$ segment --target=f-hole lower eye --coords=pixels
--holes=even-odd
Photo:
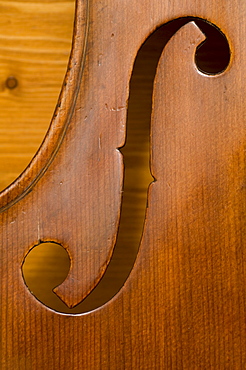
[[[55,309],[59,311],[63,311],[65,306],[53,292],[53,290],[56,286],[61,284],[67,276],[70,266],[70,259],[68,254],[64,247],[58,243],[50,241],[38,244],[31,249],[26,256],[23,262],[22,268],[22,272],[25,283],[32,294],[41,302],[47,306]]]
[[[32,267],[24,265],[30,262],[27,257],[23,267],[25,280],[33,294],[46,305],[58,311],[68,313],[80,313],[90,311],[109,301],[122,287],[130,274],[137,256],[144,224],[147,201],[147,190],[150,183],[153,179],[150,174],[149,161],[150,144],[149,146],[153,84],[159,59],[166,44],[178,29],[190,21],[194,21],[207,37],[206,41],[197,48],[195,60],[198,69],[202,72],[208,74],[217,74],[223,72],[230,62],[230,49],[226,37],[217,27],[203,20],[192,17],[188,17],[175,20],[157,29],[145,42],[139,50],[134,65],[130,83],[130,91],[127,120],[127,139],[125,147],[120,149],[124,156],[125,168],[125,174],[124,191],[120,227],[113,257],[103,278],[89,296],[83,302],[73,309],[67,308],[62,302],[58,302],[57,296],[52,298],[52,289],[55,285],[43,286],[40,293],[34,291],[35,287],[30,283]],[[61,254],[61,267],[64,263],[63,280],[68,272],[69,259],[61,246],[53,248],[51,260],[56,259],[55,255]],[[51,250],[45,252],[45,245],[35,248],[40,248],[40,255],[36,255],[34,264],[45,263],[46,259],[50,259],[49,254]],[[44,298],[40,298],[42,293]]]

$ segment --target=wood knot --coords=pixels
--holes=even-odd
[[[16,88],[18,85],[18,81],[14,76],[10,76],[6,79],[5,83],[6,87],[11,90]]]

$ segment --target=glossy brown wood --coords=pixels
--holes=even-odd
[[[243,45],[246,5],[242,2],[212,1],[172,2],[146,0],[139,2],[125,0],[110,3],[103,1],[78,2],[76,30],[67,86],[63,92],[61,103],[42,148],[21,178],[2,194],[1,233],[2,237],[1,254],[1,356],[3,369],[243,369],[246,365],[245,308],[245,257],[244,246],[245,224],[245,170],[244,83],[246,51]],[[160,58],[154,82],[151,127],[151,171],[156,181],[149,188],[147,210],[142,240],[135,264],[123,287],[115,297],[97,310],[81,315],[65,315],[51,310],[35,299],[24,283],[21,272],[24,257],[32,247],[42,241],[58,242],[68,249],[72,263],[68,278],[55,291],[70,308],[86,297],[101,278],[111,257],[116,238],[119,221],[123,174],[122,157],[118,149],[124,144],[129,82],[136,54],[144,41],[158,27],[173,19],[187,16],[204,18],[218,26],[228,38],[232,52],[230,66],[222,73],[215,76],[205,75],[198,71],[194,62],[195,49],[206,37],[192,21],[186,24],[170,39]]]

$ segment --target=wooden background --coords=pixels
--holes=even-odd
[[[0,1],[0,107],[0,190],[2,190],[20,175],[28,164],[40,145],[48,128],[56,105],[66,70],[71,47],[74,16],[75,0],[63,0],[55,1],[45,0],[41,1],[15,0]],[[8,88],[6,81],[10,77],[14,77],[18,84],[15,88]]]

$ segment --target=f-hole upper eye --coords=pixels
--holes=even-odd
[[[189,22],[194,21],[204,34],[205,34],[206,38],[204,42],[199,45],[196,51],[195,60],[196,65],[199,70],[203,73],[213,75],[220,74],[226,69],[230,62],[231,57],[231,53],[229,44],[226,36],[219,27],[203,19],[195,17],[186,17],[182,18],[179,18],[172,21],[161,27],[150,36],[150,38],[162,39],[164,44],[166,44],[176,31],[184,25]],[[161,47],[159,51],[161,53],[162,49]],[[158,44],[160,45],[160,41]]]
[[[195,22],[205,35],[206,39],[197,49],[195,60],[198,69],[202,72],[206,74],[215,75],[221,73],[226,69],[230,62],[231,54],[229,45],[226,36],[214,25],[203,20],[197,19]]]

